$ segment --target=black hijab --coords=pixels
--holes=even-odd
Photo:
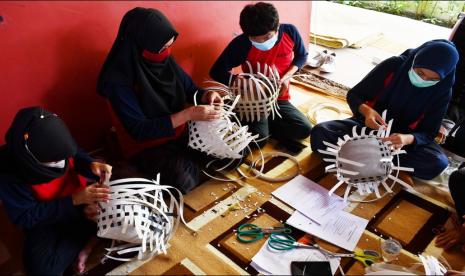
[[[6,149],[7,155],[11,160],[10,168],[12,168],[14,174],[21,178],[28,184],[34,184],[47,183],[54,179],[62,176],[68,170],[68,158],[74,156],[77,151],[77,146],[68,129],[64,122],[56,115],[40,107],[29,107],[21,110],[17,113],[9,129],[6,134]],[[66,159],[66,164],[63,169],[46,167],[38,162],[45,162],[58,161]],[[24,135],[27,134],[27,139]]]
[[[147,50],[153,53],[158,53],[171,38],[176,38],[178,34],[166,17],[158,10],[137,7],[127,12],[122,19],[117,36],[100,73],[97,86],[98,94],[108,98],[108,84],[114,84],[127,85],[135,90],[142,110],[148,118],[155,118],[168,115],[179,111],[183,108],[186,100],[183,86],[178,77],[181,69],[171,56],[159,63],[151,62],[142,57],[143,50]]]

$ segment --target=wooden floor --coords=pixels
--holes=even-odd
[[[171,246],[167,255],[158,256],[145,263],[135,262],[121,265],[111,272],[117,274],[254,274],[253,268],[249,266],[251,259],[258,251],[265,241],[245,245],[237,242],[233,231],[241,223],[250,222],[263,226],[278,226],[289,217],[293,209],[271,196],[271,192],[280,187],[284,183],[270,183],[256,179],[249,179],[238,181],[222,182],[214,180],[207,181],[185,196],[185,212],[190,227],[198,230],[195,236],[182,225],[170,243]],[[400,240],[404,248],[397,264],[409,266],[418,260],[416,254],[424,252],[435,255],[443,255],[454,269],[465,269],[465,256],[458,248],[446,252],[434,246],[432,228],[447,221],[453,204],[447,193],[433,186],[414,182],[408,175],[401,175],[402,179],[415,187],[416,193],[410,193],[400,189],[397,184],[394,194],[373,203],[351,204],[345,210],[371,221],[358,244],[358,248],[379,250],[380,239],[390,237]],[[285,146],[271,140],[264,148],[264,152],[283,151],[294,155],[299,161],[302,168],[302,174],[329,189],[336,183],[335,177],[324,173],[324,164],[318,155],[311,152],[309,140],[301,141],[304,147],[300,153],[294,153],[287,151]],[[293,86],[292,90],[293,102],[305,113],[313,106],[319,103],[330,102],[343,108],[348,108],[345,102],[306,90],[300,87]],[[268,159],[266,176],[282,176],[293,172],[296,168],[291,161]],[[364,270],[362,265],[351,260],[343,260],[342,266],[347,275],[363,274]],[[242,211],[227,211],[227,207],[237,202],[252,208],[246,214]],[[344,250],[320,240],[319,244],[328,249],[341,252]],[[223,177],[235,179],[238,174],[231,172]],[[262,207],[267,212],[257,213],[257,207]],[[342,188],[337,191],[338,195],[343,193]]]
[[[231,172],[223,176],[232,180],[228,182],[212,180],[207,181],[185,196],[185,216],[190,227],[197,230],[195,235],[182,224],[170,243],[170,247],[167,255],[158,255],[146,263],[138,262],[120,263],[109,261],[103,265],[97,263],[102,255],[94,254],[91,274],[160,274],[181,275],[204,274],[255,274],[253,268],[249,266],[251,259],[265,242],[264,240],[251,244],[244,245],[236,241],[233,230],[241,223],[250,222],[263,226],[278,226],[289,217],[293,209],[271,196],[271,192],[286,183],[270,183],[257,179],[234,181],[237,177],[237,173]],[[379,250],[380,238],[392,237],[402,242],[404,248],[397,263],[408,266],[418,261],[416,254],[424,251],[430,254],[444,256],[453,268],[459,270],[465,269],[465,254],[456,248],[446,252],[434,246],[434,235],[431,229],[447,221],[454,205],[447,192],[430,185],[415,182],[407,175],[401,175],[402,179],[415,187],[415,193],[409,193],[396,186],[395,193],[373,203],[350,204],[346,210],[370,221],[368,226],[358,244],[358,248]],[[301,142],[301,151],[297,153],[289,151],[286,146],[272,140],[264,147],[264,152],[283,151],[291,154],[299,160],[302,174],[329,189],[336,183],[335,177],[324,173],[324,163],[318,155],[311,152],[308,139]],[[343,101],[296,86],[291,86],[292,102],[305,113],[321,103],[329,103],[348,110],[347,104]],[[0,247],[0,272],[21,272],[17,267],[20,262],[17,247],[5,238],[19,234],[5,229],[11,228],[0,227],[2,232]],[[293,173],[296,169],[292,161],[275,158],[269,158],[266,163],[266,176],[277,177]],[[363,267],[360,263],[344,259],[341,264],[347,275],[358,275],[364,272]],[[330,110],[323,110],[318,118],[334,119],[347,117],[347,114],[340,115]],[[228,206],[238,202],[250,207],[249,211],[228,211]],[[322,246],[330,250],[344,252],[340,248],[322,241],[317,242]],[[257,207],[263,208],[266,212],[258,213]],[[335,192],[341,194],[342,188]]]

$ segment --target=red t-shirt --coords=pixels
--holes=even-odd
[[[74,160],[71,158],[67,161],[69,161],[69,165],[68,169],[65,174],[61,177],[55,179],[47,183],[38,184],[30,186],[34,195],[37,200],[42,201],[49,201],[68,196],[74,193],[82,190],[86,187],[87,183],[87,179],[76,172],[74,164]]]
[[[266,64],[270,66],[274,65],[278,71],[281,78],[285,74],[292,63],[294,58],[294,42],[289,35],[284,31],[282,37],[270,50],[262,51],[252,46],[248,54],[247,59],[251,64],[254,71],[254,73],[257,69],[257,62],[261,64],[261,65]],[[290,100],[289,89],[286,90],[282,92],[278,99],[279,100]],[[250,70],[246,64],[242,64],[242,71],[247,72]],[[260,71],[263,71],[262,67]]]

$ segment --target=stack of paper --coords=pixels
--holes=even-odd
[[[319,224],[323,224],[330,218],[332,213],[342,210],[347,204],[344,203],[342,198],[334,194],[331,196],[328,195],[328,190],[309,179],[301,175],[298,175],[293,179],[272,193],[272,194],[314,221]]]
[[[339,266],[340,260],[337,258],[332,258],[328,260],[321,252],[315,249],[301,248],[285,251],[278,251],[270,248],[266,242],[257,254],[252,259],[251,266],[260,273],[266,275],[291,275],[291,261],[329,261],[332,272],[334,274]]]
[[[287,221],[287,224],[322,239],[335,245],[350,251],[354,250],[369,221],[359,217],[343,211],[337,212],[330,216],[330,219],[321,225],[316,224],[300,212],[296,211]]]
[[[328,190],[304,176],[300,175],[295,178],[275,191],[272,194],[298,210],[288,219],[287,224],[350,251],[353,251],[368,223],[368,220],[364,219],[343,211],[345,205],[342,198],[336,195],[328,196]]]

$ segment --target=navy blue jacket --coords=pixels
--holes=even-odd
[[[113,109],[128,133],[134,140],[140,141],[156,139],[172,136],[176,134],[171,121],[170,115],[152,119],[147,118],[143,112],[139,104],[138,99],[132,87],[119,84],[108,84],[105,92],[108,93],[108,97]],[[187,96],[186,98],[189,103],[193,103],[195,93],[198,91],[196,98],[199,104],[204,91],[199,89],[194,83],[188,74],[183,70],[181,70],[182,74],[178,76],[183,84]]]
[[[359,106],[367,101],[371,101],[380,95],[383,91],[385,85],[385,81],[388,77],[390,75],[396,72],[402,64],[402,60],[397,57],[391,57],[378,65],[361,81],[348,92],[347,97],[347,101],[354,115],[360,119],[361,119],[361,115],[358,110]],[[434,142],[434,139],[438,133],[439,127],[446,111],[447,110],[449,98],[445,97],[433,103],[419,122],[416,128],[412,130],[409,130],[409,126],[404,124],[401,120],[394,121],[393,129],[392,133],[397,132],[405,134],[412,134],[415,138],[414,145],[424,145]],[[384,110],[375,110],[380,114]],[[421,97],[420,92],[417,97]],[[388,106],[385,107],[389,110]]]

